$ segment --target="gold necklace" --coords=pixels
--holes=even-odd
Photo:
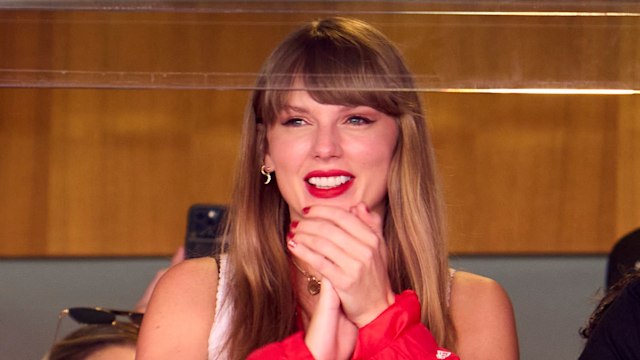
[[[321,280],[319,280],[314,276],[310,274],[306,271],[301,268],[293,259],[291,259],[292,263],[303,276],[306,277],[308,283],[307,285],[307,289],[310,294],[314,296],[320,293],[321,287]]]

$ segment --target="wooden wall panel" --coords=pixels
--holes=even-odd
[[[640,100],[637,96],[622,98],[620,102],[617,137],[618,147],[613,161],[617,164],[617,175],[615,184],[610,185],[616,187],[616,224],[615,235],[618,239],[640,226],[640,140]]]
[[[14,106],[4,106],[2,126],[2,169],[0,180],[3,219],[8,220],[0,229],[0,252],[4,255],[37,256],[46,255],[146,255],[167,253],[183,241],[186,228],[186,212],[191,204],[199,202],[228,203],[246,92],[192,91],[40,90],[51,98],[48,115],[26,113],[20,109],[34,109],[32,103],[21,107],[19,99],[33,90],[1,90],[0,97]]]
[[[309,15],[272,15],[267,19],[256,14],[105,12],[39,12],[1,11],[0,16],[0,69],[52,70],[67,80],[78,76],[76,84],[37,89],[9,87],[0,91],[0,256],[117,256],[170,254],[184,239],[187,207],[197,202],[228,203],[242,115],[249,92],[232,90],[156,89],[145,73],[176,75],[181,86],[207,72],[254,74],[275,43]],[[640,225],[640,100],[638,95],[612,96],[431,93],[424,93],[449,207],[451,248],[455,253],[546,254],[604,253],[622,235]],[[514,87],[545,83],[585,85],[579,81],[590,80],[602,85],[640,83],[638,29],[634,19],[607,18],[581,19],[453,17],[370,14],[364,16],[400,44],[420,82],[440,87],[509,85]],[[121,75],[137,83],[96,89],[95,84],[108,84]]]
[[[43,254],[46,246],[47,216],[48,146],[50,98],[47,91],[19,90],[0,90],[0,162],[0,248],[2,254],[15,255]]]
[[[638,99],[633,97],[534,95],[448,95],[428,96],[438,152],[450,213],[452,248],[455,252],[522,253],[552,253],[559,252],[598,253],[608,250],[616,238],[640,225],[640,219],[637,215],[638,206],[620,198],[619,193],[635,193],[637,186],[633,182],[640,153],[631,140],[635,133],[627,128],[621,131],[617,113],[624,108],[631,116],[630,123],[639,124],[640,117],[628,108],[638,107]]]

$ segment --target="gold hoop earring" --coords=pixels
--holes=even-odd
[[[262,175],[266,176],[266,180],[265,180],[264,184],[267,185],[271,182],[271,171],[264,165],[262,165],[260,171]]]

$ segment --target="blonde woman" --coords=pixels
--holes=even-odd
[[[178,359],[312,358],[321,359],[378,358],[456,359],[455,353],[465,360],[496,359],[517,359],[518,351],[513,314],[509,298],[500,286],[490,279],[449,269],[439,187],[437,183],[434,156],[418,94],[414,89],[413,78],[396,47],[381,32],[357,19],[331,18],[313,22],[290,35],[275,49],[263,67],[245,117],[238,169],[226,232],[228,251],[218,264],[212,257],[186,261],[172,268],[159,282],[145,316],[138,348],[138,359]]]

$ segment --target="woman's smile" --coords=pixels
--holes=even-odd
[[[307,183],[307,189],[312,196],[319,198],[330,198],[338,196],[347,191],[353,184],[355,179],[354,175],[348,172],[340,170],[331,170],[327,171],[312,171],[305,176],[305,180]]]

